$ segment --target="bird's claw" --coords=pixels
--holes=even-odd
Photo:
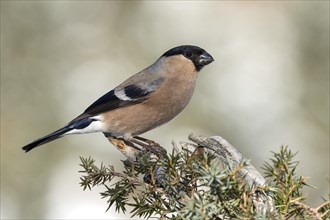
[[[150,152],[158,156],[159,157],[164,157],[167,155],[167,151],[157,143],[156,142],[142,137],[136,136],[130,140],[131,142],[140,146],[144,148],[145,150]]]

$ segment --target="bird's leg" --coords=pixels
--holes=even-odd
[[[135,136],[134,138],[146,143],[150,146],[159,147],[160,147],[160,145],[154,141],[149,139],[144,138],[140,136]]]
[[[155,142],[153,142],[153,144],[146,142],[143,141],[138,138],[134,137],[131,141],[136,144],[140,145],[141,146],[148,151],[158,156],[159,157],[164,157],[162,156],[166,155],[166,150],[160,146],[160,145]]]
[[[148,151],[158,156],[164,157],[166,154],[167,153],[165,149],[163,148],[157,143],[153,141],[139,136],[135,136],[130,139],[131,142],[141,146],[147,150]]]

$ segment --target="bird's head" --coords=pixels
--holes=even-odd
[[[183,46],[178,46],[171,49],[166,52],[161,56],[164,57],[168,57],[177,55],[181,55],[188,59],[192,61],[197,71],[199,71],[205,66],[209,64],[214,61],[213,57],[207,52],[203,49],[197,46],[189,45],[181,45]]]

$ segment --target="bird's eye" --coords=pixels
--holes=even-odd
[[[192,53],[190,52],[186,52],[186,57],[190,58],[191,56],[192,58]]]

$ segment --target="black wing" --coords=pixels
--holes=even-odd
[[[85,110],[83,114],[86,115],[95,115],[108,111],[122,107],[138,103],[146,99],[146,96],[153,92],[154,91],[150,91],[143,89],[136,85],[130,85],[125,87],[120,89],[121,90],[115,89],[110,91],[101,97],[92,104]],[[117,92],[117,94],[121,93],[125,98],[116,95]]]

